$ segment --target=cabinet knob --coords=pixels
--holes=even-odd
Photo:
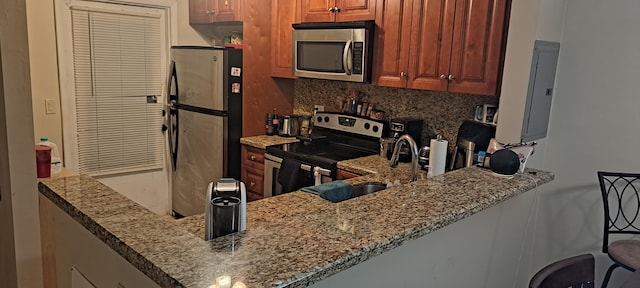
[[[335,13],[335,7],[331,7],[327,9],[329,10],[328,11],[333,13],[334,11]]]
[[[406,77],[404,78],[408,77],[407,73],[406,73],[402,71],[401,70],[400,76],[402,77]]]
[[[451,81],[455,79],[456,78],[452,75],[449,75],[448,78],[449,81]]]
[[[447,76],[445,74],[441,74],[440,77],[440,79],[445,80],[447,79]]]
[[[250,160],[255,161],[256,160],[256,156],[252,156],[254,155],[250,156]]]
[[[338,7],[332,7],[334,8],[334,12],[339,12],[342,10]]]
[[[253,187],[257,184],[254,182],[250,182],[250,186]]]

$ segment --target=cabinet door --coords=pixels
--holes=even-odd
[[[454,78],[449,84],[449,91],[454,92],[475,94],[496,95],[501,75],[502,58],[504,47],[506,14],[508,10],[507,0],[458,0],[456,10],[453,38],[450,73]]]
[[[335,19],[335,14],[328,9],[335,7],[335,0],[301,0],[300,4],[301,18],[301,22],[333,22]]]
[[[406,77],[402,76],[407,74],[409,65],[409,50],[411,39],[411,26],[412,4],[412,0],[378,0],[376,22],[377,26],[374,52],[376,54],[373,72],[374,72],[373,82],[379,86],[398,87],[406,87]]]
[[[449,68],[451,52],[451,44],[456,6],[455,0],[414,0],[413,8],[411,37],[411,51],[409,54],[409,65],[408,82],[407,87],[417,89],[446,91],[448,83],[447,79]]]
[[[271,77],[294,78],[292,71],[292,24],[296,21],[297,1],[285,0],[272,0],[271,23]]]
[[[335,21],[338,22],[354,21],[375,20],[376,4],[376,0],[336,0],[336,7],[340,8],[335,13]]]
[[[209,0],[214,3],[213,10],[214,8],[214,17],[213,22],[225,22],[242,21],[241,6],[241,0]]]
[[[202,24],[211,23],[212,19],[211,8],[209,7],[213,7],[212,0],[189,0],[189,20],[190,24]]]

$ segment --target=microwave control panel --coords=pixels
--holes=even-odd
[[[354,42],[352,46],[352,52],[353,70],[352,74],[355,74],[362,75],[363,71],[363,63],[364,43],[362,42]]]

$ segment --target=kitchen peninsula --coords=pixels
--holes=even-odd
[[[67,218],[114,251],[140,273],[137,277],[144,276],[140,283],[151,280],[161,287],[209,287],[219,281],[243,282],[246,287],[305,287],[339,279],[359,267],[402,248],[414,246],[417,240],[429,238],[450,226],[479,217],[484,213],[510,203],[510,199],[554,179],[552,173],[535,170],[528,170],[513,177],[502,177],[476,167],[461,169],[428,179],[421,173],[418,182],[406,183],[411,168],[405,164],[396,169],[389,168],[386,159],[377,155],[339,162],[339,168],[353,172],[370,174],[346,180],[353,184],[375,181],[398,184],[378,192],[338,203],[331,203],[311,194],[294,192],[253,202],[247,204],[247,231],[218,238],[208,242],[203,240],[203,214],[175,221],[154,214],[88,176],[76,176],[43,181],[39,184],[43,231],[43,244],[58,248],[60,243],[46,243],[60,239],[61,232],[48,226]],[[69,267],[60,267],[62,262],[58,254],[48,255],[50,267],[45,264],[45,274],[57,279],[58,288],[67,284]],[[452,264],[424,259],[424,267]],[[474,236],[493,238],[493,230],[486,227],[486,233]],[[137,284],[127,284],[121,280],[122,287],[142,287]],[[402,263],[389,263],[403,270]],[[83,255],[99,261],[94,255]],[[55,262],[58,273],[51,267]]]

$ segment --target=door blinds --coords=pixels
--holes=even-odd
[[[72,26],[76,113],[79,172],[92,175],[100,175],[163,168],[163,143],[160,128],[162,124],[162,106],[160,98],[162,88],[161,63],[161,20],[158,16],[142,14],[126,14],[122,12],[96,11],[74,7],[72,11]]]

